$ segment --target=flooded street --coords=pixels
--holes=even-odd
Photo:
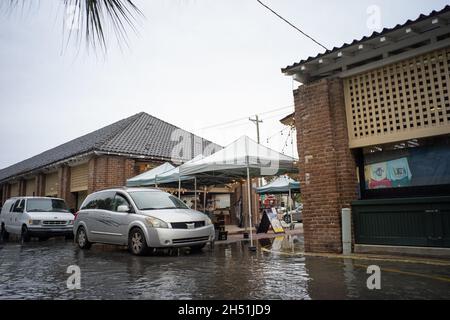
[[[208,247],[200,253],[191,253],[187,251],[162,252],[152,256],[142,257],[131,256],[124,248],[94,245],[90,251],[80,251],[71,241],[51,240],[43,243],[35,242],[23,246],[14,242],[0,244],[0,299],[212,299],[281,299],[285,300],[310,299],[450,299],[450,267],[387,261],[364,261],[311,257],[301,255],[302,239],[298,236],[260,241],[257,254],[249,252],[248,243],[240,242],[215,246],[213,250]],[[373,291],[367,289],[367,266],[375,264],[382,268],[382,289]],[[81,290],[67,290],[66,282],[69,276],[66,272],[70,265],[78,265],[81,270]]]

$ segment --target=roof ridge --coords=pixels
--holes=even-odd
[[[148,116],[160,121],[170,126],[180,130],[184,131],[193,135],[197,137],[202,139],[204,141],[212,143],[217,145],[221,147],[224,147],[220,145],[219,145],[208,139],[206,139],[196,134],[195,133],[182,128],[158,117],[157,117],[145,112],[141,112],[140,114]]]
[[[115,138],[121,133],[126,130],[139,119],[144,115],[147,114],[144,112],[140,112],[127,118],[118,121],[110,125],[113,125],[123,121],[128,123],[123,127],[119,128],[118,128],[110,135],[103,140],[97,143],[93,148],[94,149],[101,148],[107,144]]]

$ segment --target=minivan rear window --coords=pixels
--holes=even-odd
[[[27,202],[26,206],[27,212],[69,212],[67,206],[63,200],[53,199],[28,199]]]
[[[176,197],[169,194],[163,192],[147,191],[138,191],[136,192],[130,192],[130,195],[134,201],[139,210],[154,210],[177,209],[189,209],[183,202]]]
[[[114,206],[114,202],[115,192],[98,192],[100,193],[95,193],[88,196],[84,202],[82,206],[81,210],[92,209],[94,209],[112,211]]]

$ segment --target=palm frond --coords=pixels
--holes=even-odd
[[[112,29],[119,43],[127,43],[127,31],[130,29],[136,32],[136,24],[139,18],[143,16],[142,13],[132,0],[63,0],[66,8],[71,8],[72,14],[67,18],[71,21],[66,21],[66,27],[68,23],[71,27],[69,33],[69,39],[71,31],[77,30],[79,40],[83,33],[87,44],[95,47],[99,46],[106,51],[107,47],[107,30]]]
[[[127,36],[130,29],[136,33],[136,24],[143,15],[139,8],[135,5],[134,0],[61,0],[65,8],[64,23],[64,29],[68,34],[67,41],[71,41],[72,33],[76,32],[76,39],[80,42],[84,38],[88,47],[92,46],[95,48],[99,47],[106,51],[108,42],[108,34],[111,30],[115,35],[119,44],[127,44],[128,37]],[[35,3],[35,0],[10,0],[8,1],[0,0],[8,8],[7,12],[22,8],[27,4]]]

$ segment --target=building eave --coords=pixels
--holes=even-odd
[[[434,12],[428,16],[422,16],[418,19],[383,31],[353,42],[318,55],[285,68],[281,70],[285,75],[292,76],[297,82],[306,83],[328,77],[342,77],[380,67],[391,63],[396,59],[402,59],[445,47],[450,46],[450,5],[438,12]]]

